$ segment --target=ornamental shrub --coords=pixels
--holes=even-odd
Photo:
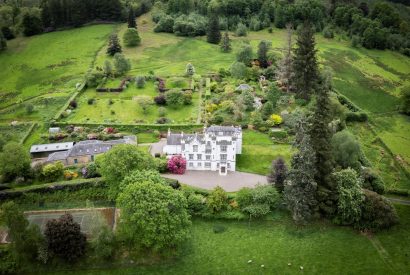
[[[241,209],[243,209],[251,204],[252,204],[253,199],[252,196],[252,191],[250,188],[246,187],[244,187],[239,190],[236,195],[236,201]]]
[[[63,175],[64,167],[63,163],[59,162],[54,163],[56,164],[48,164],[43,167],[42,171],[42,175],[43,179],[47,182],[52,182],[56,181],[62,177]]]
[[[156,96],[154,99],[154,102],[158,105],[166,105],[167,101],[166,102],[166,97],[163,95],[158,95],[160,96]]]
[[[364,189],[365,198],[362,204],[361,211],[361,216],[360,221],[355,224],[355,227],[364,230],[370,230],[374,232],[384,229],[387,229],[394,225],[398,223],[398,216],[396,211],[394,207],[387,199],[380,195],[370,190]]]
[[[184,100],[183,95],[181,91],[177,89],[174,89],[170,90],[165,93],[165,97],[166,101],[169,106],[175,106],[184,104]]]
[[[274,126],[282,124],[283,120],[281,116],[276,114],[272,114],[269,118],[268,123],[272,126]]]
[[[141,37],[140,39],[137,29],[133,28],[128,28],[125,32],[123,36],[123,40],[125,45],[128,47],[134,47],[140,45],[141,41]]]
[[[145,77],[143,76],[137,76],[135,81],[136,83],[137,88],[141,88],[140,89],[144,87],[146,83]]]
[[[180,155],[179,155],[171,157],[168,161],[168,165],[167,166],[169,171],[174,174],[184,174],[186,170],[186,160]]]
[[[215,213],[225,209],[228,205],[228,201],[227,194],[224,189],[219,186],[218,186],[214,188],[214,189],[209,195],[207,198],[207,206],[211,213]]]
[[[247,29],[246,25],[242,24],[244,23],[239,23],[237,26],[236,31],[237,32],[235,32],[237,36],[247,36]]]

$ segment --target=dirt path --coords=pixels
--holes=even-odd
[[[410,205],[410,200],[399,199],[395,198],[386,198],[393,203],[405,205]]]

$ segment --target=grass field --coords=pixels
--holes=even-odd
[[[237,156],[237,170],[245,172],[248,172],[265,175],[269,172],[271,165],[272,160],[280,156],[282,157],[289,163],[290,158],[293,150],[291,145],[285,144],[274,144],[268,135],[258,132],[251,130],[244,130],[243,133],[243,139],[242,154]]]
[[[26,38],[19,38],[9,41],[8,50],[0,55],[0,64],[2,64],[2,70],[0,70],[0,107],[23,100],[48,93],[74,90],[76,83],[81,82],[85,73],[89,67],[95,56],[95,52],[105,43],[105,38],[113,29],[113,25],[96,25],[87,27],[50,33]]]
[[[382,232],[369,237],[361,234],[349,228],[339,227],[324,223],[318,223],[298,228],[290,220],[287,215],[276,213],[270,221],[240,222],[195,220],[192,229],[192,236],[188,245],[177,259],[173,259],[166,263],[147,265],[138,267],[89,271],[76,271],[77,274],[299,274],[303,273],[310,274],[407,274],[410,268],[410,249],[408,245],[410,241],[410,206],[397,205],[397,209],[401,219],[401,224],[386,232]],[[213,228],[215,224],[224,226],[227,231],[217,234],[213,233]],[[137,261],[145,262],[140,257]]]

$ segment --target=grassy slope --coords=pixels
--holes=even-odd
[[[250,225],[246,222],[213,221],[195,220],[192,229],[192,237],[190,243],[178,259],[158,265],[110,270],[76,272],[80,274],[226,274],[300,274],[302,265],[306,274],[405,274],[409,269],[410,253],[408,245],[410,236],[409,226],[410,206],[397,206],[402,223],[389,231],[376,234],[371,241],[366,237],[348,228],[341,227],[320,223],[298,228],[285,216],[277,214],[271,221],[253,222]],[[216,223],[226,227],[227,231],[217,234],[213,233],[213,227]],[[376,249],[373,245],[374,241],[382,244]],[[253,261],[248,265],[248,259]]]
[[[52,92],[68,91],[72,91],[77,83],[82,81],[83,75],[89,67],[94,57],[95,51],[105,42],[105,38],[113,29],[113,25],[96,25],[93,26],[51,33],[41,35],[28,38],[18,38],[9,42],[8,50],[0,55],[0,63],[4,69],[0,70],[0,94],[18,91],[18,96],[7,100],[0,101],[0,107],[16,102],[19,99],[24,99]]]

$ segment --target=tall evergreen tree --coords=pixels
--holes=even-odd
[[[289,23],[286,27],[287,29],[287,35],[286,44],[284,48],[284,55],[282,59],[280,61],[277,68],[276,77],[281,86],[285,88],[288,93],[292,90],[293,68],[292,45],[292,27]]]
[[[218,44],[221,40],[221,35],[219,23],[219,17],[215,14],[214,14],[210,16],[208,24],[207,37],[207,41],[210,43],[214,44]]]
[[[225,52],[230,52],[232,50],[231,43],[228,32],[225,32],[223,36],[222,41],[220,46],[222,51]]]
[[[318,191],[317,196],[319,203],[320,212],[329,218],[334,215],[337,205],[337,188],[330,179],[330,176],[334,167],[331,142],[332,136],[332,132],[329,125],[332,120],[330,104],[329,92],[331,88],[331,81],[329,77],[320,76],[318,88],[316,94],[316,103],[313,114],[310,118],[310,128],[309,133],[311,137],[311,142],[315,157],[315,165],[316,169],[315,176],[315,180],[318,185]]]
[[[294,146],[298,148],[298,152],[293,155],[291,163],[291,169],[288,174],[284,190],[284,198],[288,208],[291,211],[293,220],[299,224],[305,224],[314,217],[317,207],[316,193],[317,185],[314,178],[315,172],[315,156],[313,153],[313,149],[310,143],[310,137],[307,131],[307,126],[305,121],[302,120],[298,122],[297,128],[297,132]]]
[[[305,21],[298,35],[297,42],[297,46],[294,52],[293,71],[294,69],[294,83],[295,89],[299,96],[304,99],[308,100],[310,96],[316,87],[317,82],[319,77],[318,68],[315,45],[314,31],[311,24],[307,21]]]
[[[113,56],[117,53],[121,53],[122,51],[122,49],[119,40],[118,36],[116,34],[112,34],[109,39],[108,47],[107,50],[107,54]]]
[[[129,9],[128,16],[128,28],[137,28],[136,18],[134,10],[131,6]]]
[[[287,176],[288,170],[287,166],[284,159],[281,156],[273,161],[272,162],[271,170],[267,177],[267,179],[269,183],[273,183],[278,192],[282,193],[284,189],[284,184]]]
[[[271,43],[267,41],[263,40],[259,43],[258,48],[258,53],[257,51],[258,56],[258,59],[261,67],[263,68],[267,68],[269,64],[268,63],[268,52],[271,46]]]
[[[7,42],[2,32],[0,32],[0,51],[2,51],[6,49],[7,47]]]

